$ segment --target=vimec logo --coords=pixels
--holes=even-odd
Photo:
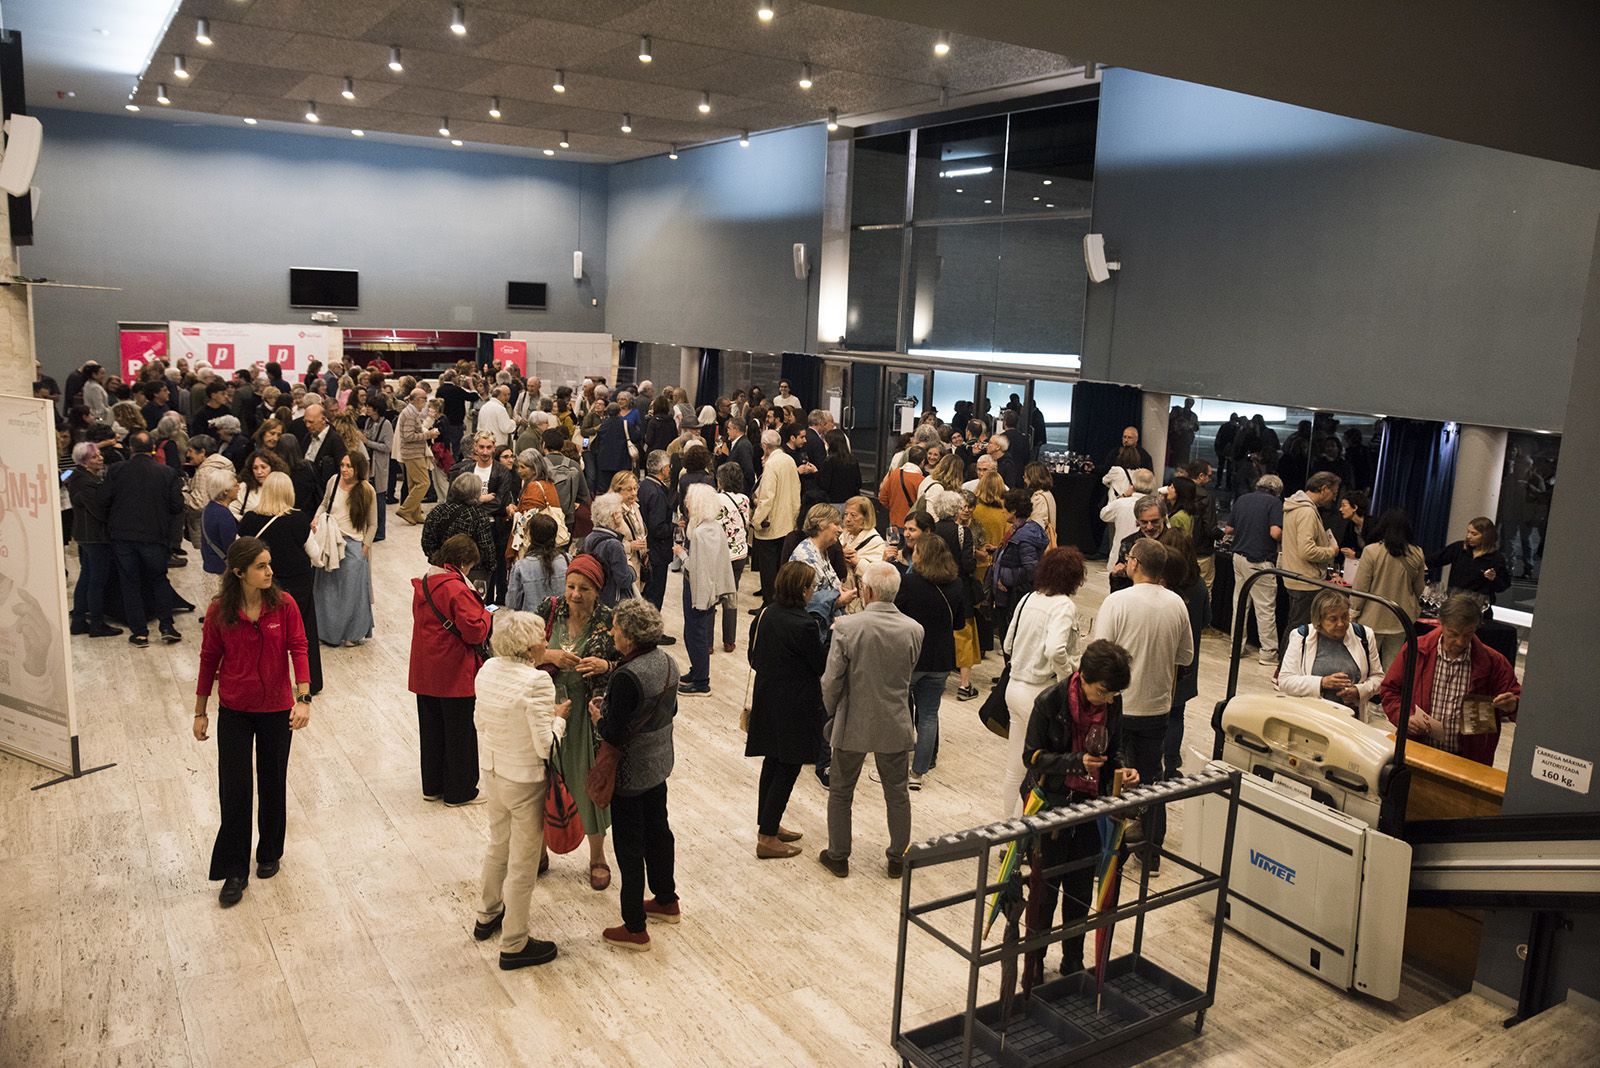
[[[1296,870],[1254,849],[1250,849],[1250,864],[1290,885],[1294,885]]]

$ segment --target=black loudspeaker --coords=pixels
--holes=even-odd
[[[27,115],[23,68],[22,34],[15,30],[0,30],[0,97],[4,105],[0,110],[0,122],[9,121],[13,115]],[[9,197],[10,236],[12,244],[18,247],[33,245],[33,210],[30,194]]]

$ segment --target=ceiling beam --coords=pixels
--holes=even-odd
[[[1432,135],[1591,168],[1600,166],[1600,5],[1588,0],[987,0],[813,0],[828,6],[1098,61]]]

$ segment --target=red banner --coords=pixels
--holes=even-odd
[[[514,366],[525,376],[527,372],[527,341],[495,340],[493,344],[493,353],[495,365],[502,368]]]
[[[120,332],[120,374],[124,382],[132,382],[142,367],[153,360],[166,358],[168,349],[168,336],[165,330],[128,330]]]

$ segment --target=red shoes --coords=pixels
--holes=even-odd
[[[629,931],[624,924],[614,927],[605,929],[602,933],[603,940],[614,946],[637,951],[648,951],[650,947],[650,939],[648,933],[644,931],[636,932]]]

